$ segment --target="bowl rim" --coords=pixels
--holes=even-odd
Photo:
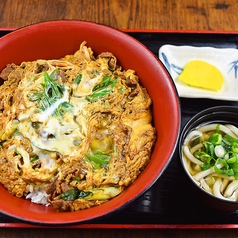
[[[170,75],[158,58],[144,45],[142,43],[131,36],[113,27],[102,24],[89,21],[75,20],[51,20],[31,24],[21,27],[6,35],[0,38],[0,45],[5,41],[15,38],[18,34],[24,34],[24,31],[30,29],[36,30],[40,27],[57,25],[62,24],[62,25],[71,24],[85,24],[89,27],[99,27],[108,30],[113,31],[113,33],[119,37],[124,37],[132,43],[136,43],[139,47],[147,51],[145,52],[151,59],[156,60],[157,67],[163,69],[163,73],[165,77],[170,78],[170,85],[174,102],[176,103],[175,108],[177,109],[176,130],[176,136],[174,136],[174,140],[170,150],[170,155],[164,164],[162,164],[162,168],[158,173],[152,172],[150,177],[146,183],[146,187],[136,189],[137,195],[132,198],[126,200],[126,202],[122,201],[116,197],[111,200],[114,200],[113,205],[111,205],[110,201],[106,203],[107,205],[107,209],[102,211],[101,206],[105,206],[104,204],[102,205],[90,208],[92,210],[96,212],[97,214],[89,217],[88,215],[84,214],[84,216],[72,219],[68,219],[69,215],[67,215],[67,219],[63,220],[61,219],[53,221],[48,218],[44,220],[36,218],[36,216],[32,217],[28,215],[24,218],[20,215],[16,213],[12,210],[5,210],[1,209],[1,212],[6,215],[25,222],[40,225],[50,225],[56,226],[77,224],[94,220],[104,216],[108,216],[108,215],[117,211],[127,206],[127,205],[135,200],[144,193],[155,183],[165,170],[170,162],[176,149],[179,140],[179,136],[181,125],[181,108],[180,101],[176,87]],[[126,190],[132,189],[130,185]],[[84,213],[81,211],[76,211],[75,213],[79,212]],[[0,203],[0,208],[4,208],[4,206],[2,207]],[[66,217],[67,212],[65,213]],[[71,214],[73,212],[69,212]]]

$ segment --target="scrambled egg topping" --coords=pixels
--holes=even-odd
[[[59,60],[38,60],[31,62],[24,62],[19,65],[10,64],[1,72],[0,76],[5,82],[0,88],[0,182],[6,187],[9,192],[18,197],[28,196],[32,191],[41,189],[46,192],[48,203],[58,210],[63,211],[68,210],[73,211],[88,208],[105,202],[119,194],[137,178],[149,161],[153,145],[155,141],[155,130],[151,123],[152,119],[150,110],[151,100],[146,90],[140,86],[138,78],[133,70],[124,70],[118,66],[116,57],[107,51],[95,57],[92,50],[83,42],[78,51]]]

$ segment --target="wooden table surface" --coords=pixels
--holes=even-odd
[[[92,21],[112,26],[121,29],[159,29],[182,30],[216,30],[231,31],[238,30],[237,0],[182,0],[115,0],[52,0],[48,1],[44,0],[0,0],[0,7],[1,11],[0,18],[0,27],[19,27],[41,21],[60,19],[75,19]]]
[[[0,28],[16,28],[42,21],[61,19],[72,19],[92,21],[112,26],[119,29],[187,30],[224,31],[238,31],[238,0],[185,0],[181,1],[177,0],[47,0],[0,0],[0,7],[1,11],[0,18]],[[32,229],[0,228],[0,237],[55,237],[59,238],[68,237],[72,238],[77,237],[91,237],[96,238],[121,237],[125,238],[134,237],[142,238],[143,237],[158,237],[156,238],[165,237],[218,237],[238,237],[238,231],[234,229],[227,230],[193,229],[157,229],[145,230],[115,229],[53,229]]]

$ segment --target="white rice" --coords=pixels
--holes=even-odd
[[[32,202],[38,204],[42,204],[46,206],[48,206],[51,204],[47,202],[47,197],[49,196],[45,191],[44,189],[39,188],[35,188],[31,185],[29,186],[29,190],[30,192],[26,195],[26,199],[30,199],[31,201]]]

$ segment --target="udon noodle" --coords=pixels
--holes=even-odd
[[[204,125],[189,132],[184,141],[182,149],[182,157],[184,165],[194,182],[208,193],[222,199],[233,201],[238,201],[238,127],[229,124],[225,125],[215,124]]]

